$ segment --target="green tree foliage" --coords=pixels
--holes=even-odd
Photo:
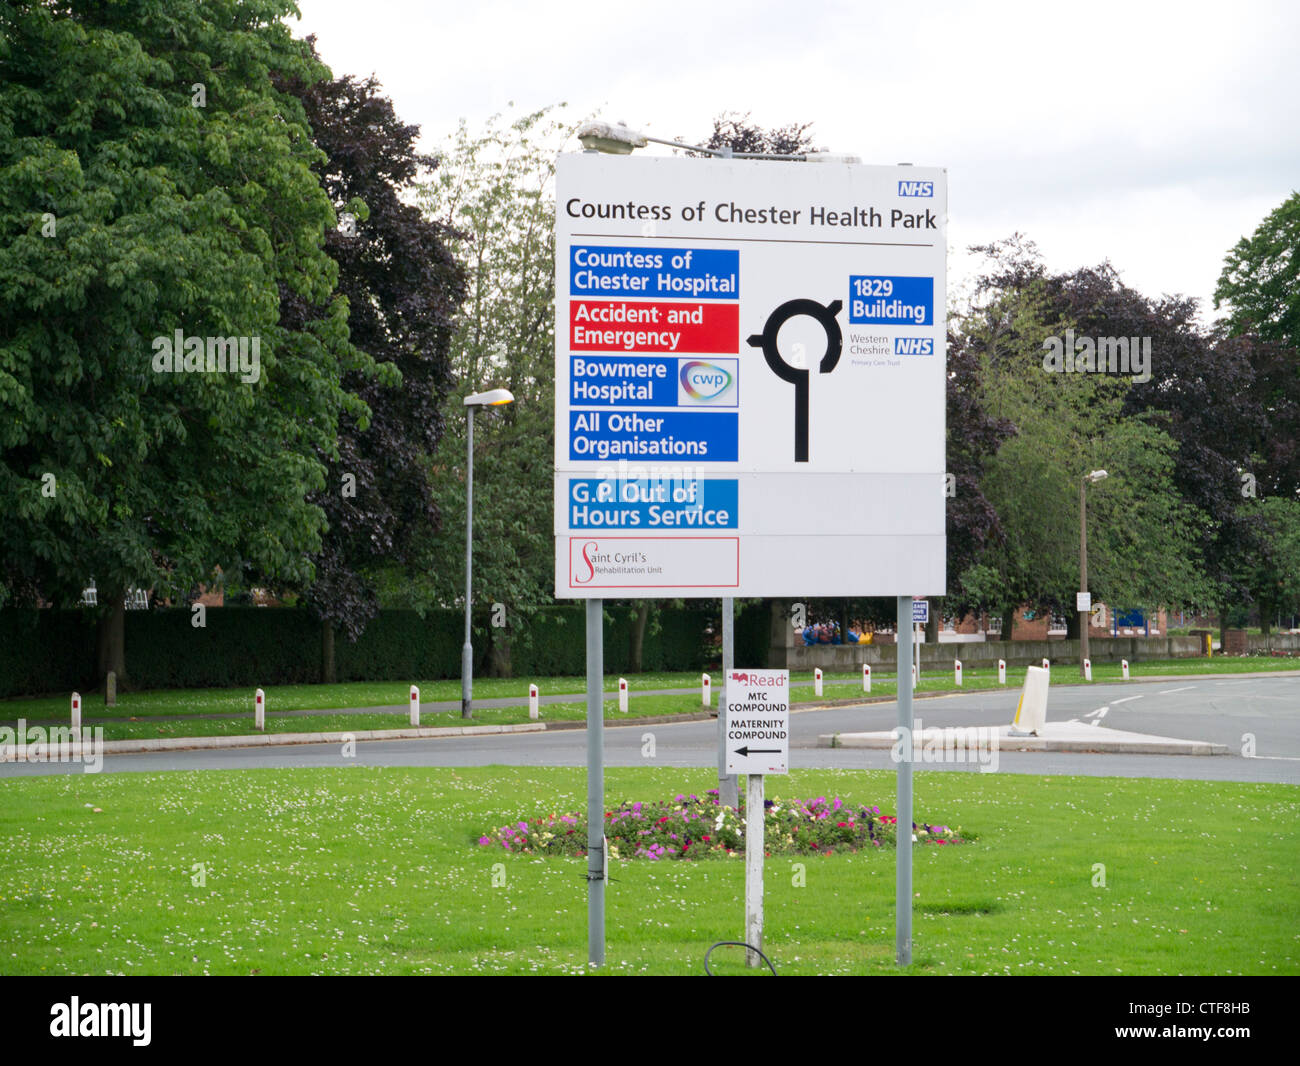
[[[308,83],[294,78],[284,86],[302,101],[316,144],[325,155],[316,172],[345,224],[326,233],[326,249],[339,265],[339,291],[348,299],[351,341],[390,371],[383,381],[354,371],[344,377],[344,386],[364,399],[372,414],[366,429],[358,419],[346,415],[339,424],[337,460],[322,454],[328,468],[325,490],[313,495],[329,522],[306,601],[326,628],[324,674],[330,676],[333,628],[338,627],[354,642],[377,611],[380,573],[399,583],[433,567],[424,530],[437,528],[439,517],[431,482],[431,460],[444,430],[444,402],[451,382],[449,359],[454,313],[464,295],[463,271],[446,245],[446,228],[403,199],[417,178],[437,167],[437,158],[417,152],[418,127],[402,123],[375,80],[346,77]],[[292,310],[300,316],[306,309],[295,303]]]
[[[1300,351],[1300,192],[1295,192],[1268,216],[1250,237],[1244,238],[1228,253],[1215,293],[1215,308],[1229,306],[1229,321],[1233,334],[1252,333],[1282,345],[1293,352]]]
[[[1088,488],[1089,585],[1097,598],[1118,607],[1208,602],[1213,592],[1200,571],[1196,532],[1204,517],[1181,497],[1173,481],[1177,443],[1150,418],[1124,410],[1129,391],[1139,387],[1129,376],[1046,372],[1044,342],[1073,328],[1079,336],[1107,326],[1104,316],[1089,317],[1071,296],[1099,272],[1049,276],[1032,247],[1013,240],[983,249],[991,257],[991,268],[977,287],[977,301],[956,327],[963,343],[982,353],[981,387],[988,412],[1011,423],[1016,431],[987,463],[981,484],[999,516],[1002,536],[962,580],[1002,614],[1022,603],[1072,616],[1079,575],[1079,489],[1081,478],[1092,469],[1107,469],[1111,477]],[[1107,267],[1099,271],[1111,288],[1119,284]]]
[[[430,546],[440,565],[400,593],[410,603],[463,603],[467,425],[464,396],[496,387],[509,388],[516,400],[503,408],[480,410],[475,416],[474,601],[487,624],[490,604],[504,605],[506,627],[492,628],[494,647],[504,657],[508,637],[521,617],[552,600],[554,581],[553,471],[554,467],[554,161],[575,130],[551,108],[507,120],[497,116],[478,134],[463,124],[446,147],[434,179],[421,187],[419,202],[426,216],[455,231],[450,247],[466,268],[467,296],[451,346],[453,387],[442,412],[447,429],[437,456],[434,480],[444,522]],[[501,657],[493,668],[507,669]]]
[[[320,161],[300,104],[273,86],[275,74],[313,81],[328,75],[280,20],[294,8],[288,0],[140,0],[126,5],[74,0],[57,5],[29,2],[0,4],[0,531],[1,591],[68,604],[93,577],[115,620],[100,648],[106,664],[122,672],[121,595],[132,585],[176,596],[221,569],[237,574],[247,566],[286,582],[307,582],[325,521],[321,508],[307,497],[325,488],[322,455],[333,457],[339,416],[366,421],[365,405],[340,387],[342,370],[367,371],[372,363],[347,343],[346,302],[333,296],[338,270],[321,245],[336,215],[311,168]],[[256,381],[228,372],[157,373],[154,341],[179,331],[186,337],[241,337],[261,345]],[[280,320],[283,299],[298,300],[303,312],[292,326]]]
[[[1234,551],[1223,560],[1224,584],[1238,602],[1253,602],[1259,609],[1261,625],[1266,632],[1276,611],[1296,610],[1295,585],[1300,582],[1300,560],[1294,553],[1295,538],[1300,535],[1300,193],[1293,193],[1261,223],[1251,236],[1240,241],[1228,254],[1215,294],[1215,307],[1228,309],[1217,349],[1234,359],[1234,367],[1222,370],[1228,401],[1251,415],[1250,432],[1242,435],[1248,453],[1233,472],[1233,514],[1224,524],[1235,531]]]

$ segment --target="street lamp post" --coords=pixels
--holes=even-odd
[[[1086,505],[1086,487],[1088,483],[1101,481],[1109,475],[1106,470],[1094,470],[1080,479],[1080,593],[1088,593],[1087,562]],[[1086,677],[1085,661],[1089,658],[1089,637],[1090,611],[1086,609],[1079,609],[1079,618],[1081,643],[1080,672],[1082,677]]]
[[[467,507],[466,534],[465,614],[465,631],[462,652],[462,719],[470,719],[472,712],[472,662],[473,656],[471,627],[472,587],[473,472],[474,411],[476,407],[504,405],[513,402],[514,396],[506,389],[495,389],[465,397],[463,402],[468,412],[466,502]]]

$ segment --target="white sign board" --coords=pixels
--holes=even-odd
[[[1091,611],[1091,596],[1090,592],[1076,592],[1076,610],[1081,612],[1086,611]]]
[[[555,508],[556,597],[563,598],[900,595],[946,591],[944,514],[946,174],[934,168],[582,154],[561,155],[557,165]]]
[[[724,713],[725,717],[726,774],[788,774],[790,697],[788,670],[751,669],[730,671],[726,676]]]

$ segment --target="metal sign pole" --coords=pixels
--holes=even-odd
[[[603,965],[605,958],[605,887],[606,867],[604,821],[603,676],[603,599],[587,599],[586,605],[587,723],[587,786],[588,922],[589,964],[593,966]]]
[[[739,809],[738,775],[726,773],[725,707],[727,696],[727,679],[734,668],[734,598],[724,597],[722,601],[722,658],[723,682],[718,702],[718,785],[720,806]]]
[[[911,677],[901,666],[911,660],[912,628],[912,596],[900,596],[897,600],[897,631],[899,643],[897,658],[898,726],[900,730],[900,759],[897,766],[896,798],[897,818],[896,875],[896,960],[899,966],[910,965],[912,943],[912,810],[913,706]]]
[[[765,850],[764,831],[764,774],[750,773],[747,779],[746,813],[745,922],[745,943],[761,951],[763,947],[764,903],[764,887],[763,883]],[[761,957],[754,952],[746,951],[746,966],[757,967],[761,965]]]

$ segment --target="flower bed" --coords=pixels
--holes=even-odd
[[[745,814],[743,800],[739,810],[720,806],[716,789],[703,796],[679,794],[672,800],[651,803],[625,801],[605,815],[605,831],[612,859],[693,859],[744,854]],[[764,839],[766,855],[814,855],[895,847],[898,818],[881,814],[878,807],[847,803],[838,797],[798,800],[765,800]],[[480,837],[477,844],[523,854],[586,855],[587,825],[585,812],[549,815],[506,825]],[[972,838],[957,828],[913,822],[914,842],[929,845],[961,844]]]

